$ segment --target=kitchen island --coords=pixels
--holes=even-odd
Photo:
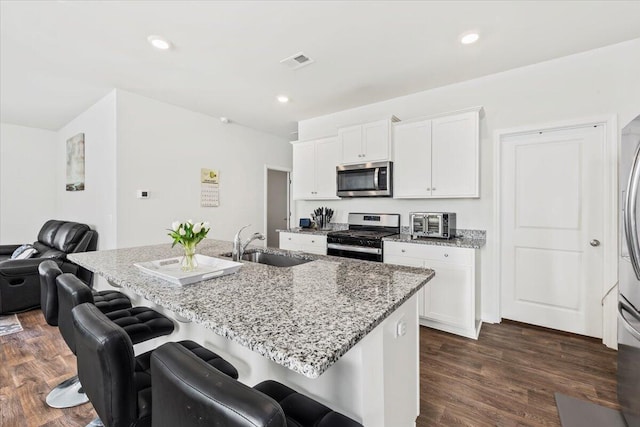
[[[419,411],[419,368],[417,293],[435,274],[430,270],[268,249],[267,251],[312,259],[312,262],[285,268],[244,261],[239,273],[181,287],[142,273],[133,264],[181,255],[180,248],[167,244],[68,255],[70,260],[92,271],[133,298],[136,304],[148,304],[176,320],[176,333],[146,345],[151,347],[168,340],[192,339],[219,353],[236,366],[242,382],[251,385],[269,378],[285,383],[370,427],[385,426],[413,426]],[[198,247],[198,253],[209,256],[218,256],[231,251],[231,243],[206,239]],[[136,346],[136,352],[150,349]]]

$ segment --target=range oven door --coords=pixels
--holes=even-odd
[[[374,261],[379,262],[383,262],[382,248],[364,247],[329,242],[327,246],[327,253],[328,255],[344,257],[356,259]]]
[[[336,167],[337,179],[337,196],[342,197],[387,197],[392,196],[392,162],[378,162],[353,165],[340,165]]]
[[[622,413],[628,426],[629,427],[640,427],[640,312],[636,311],[621,295],[618,308],[618,366],[617,383],[618,399],[622,409]]]

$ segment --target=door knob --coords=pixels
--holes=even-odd
[[[590,241],[590,245],[593,247],[601,246],[600,245],[600,241],[596,239],[594,239]]]

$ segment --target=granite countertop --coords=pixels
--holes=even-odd
[[[457,230],[458,235],[454,238],[450,239],[424,238],[412,239],[408,231],[408,227],[403,227],[402,233],[400,234],[383,238],[383,241],[390,241],[410,243],[427,245],[444,246],[467,248],[480,249],[486,244],[486,231],[482,230],[471,230],[463,229]],[[288,229],[278,229],[277,232],[281,232],[296,233],[314,235],[326,235],[331,231],[338,229],[344,229],[347,227],[340,227],[328,230],[320,230],[296,228]]]
[[[311,228],[294,228],[290,229],[276,229],[276,232],[280,233],[284,232],[289,233],[305,234],[312,235],[317,235],[326,236],[329,232],[334,231],[336,230],[333,229],[319,230]]]
[[[480,249],[486,244],[486,232],[483,230],[458,230],[458,235],[455,237],[450,239],[422,238],[412,239],[410,234],[404,233],[397,235],[383,238],[383,241],[391,241],[417,244],[454,247]]]
[[[432,270],[414,268],[328,256],[311,255],[272,249],[264,250],[273,253],[287,253],[293,256],[311,258],[313,262],[285,268],[244,261],[243,266],[238,273],[182,287],[142,273],[132,263],[162,259],[182,255],[181,248],[164,244],[160,245],[92,252],[68,254],[68,259],[102,276],[115,285],[128,289],[152,302],[254,351],[285,367],[311,378],[317,378],[367,334],[427,283],[435,274]],[[198,254],[216,256],[231,251],[232,243],[206,239],[198,245]]]

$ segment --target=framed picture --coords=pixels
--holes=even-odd
[[[74,136],[66,141],[66,191],[84,191],[85,187],[85,147],[84,134],[81,133]]]

